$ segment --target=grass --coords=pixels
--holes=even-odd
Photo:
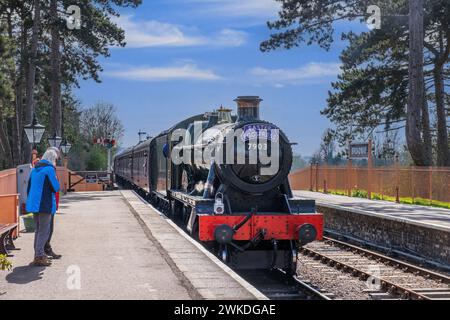
[[[436,200],[433,200],[417,197],[413,199],[412,197],[400,197],[399,201],[403,204],[411,204],[432,207],[436,207],[441,208],[450,209],[450,203]],[[374,200],[381,200],[394,202],[396,201],[396,197],[384,195],[377,193],[372,193],[370,197]],[[352,190],[351,195],[353,197],[363,198],[367,198],[368,195],[366,190],[355,189],[357,190]],[[336,195],[340,195],[347,196],[347,190],[327,190],[327,193]],[[323,192],[323,189],[318,191]]]

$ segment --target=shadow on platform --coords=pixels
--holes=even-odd
[[[7,275],[6,279],[8,283],[22,284],[26,284],[42,279],[42,273],[44,269],[45,271],[45,267],[43,267],[27,266],[29,265],[25,266],[15,267],[12,272]]]
[[[110,198],[117,197],[117,194],[112,193],[107,191],[97,191],[97,192],[75,193],[69,193],[65,196],[62,198],[64,203],[64,204],[69,205],[72,203],[78,203],[84,201],[100,201],[104,199],[105,198]]]

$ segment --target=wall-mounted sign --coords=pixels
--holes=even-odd
[[[109,176],[109,174],[107,173],[98,173],[97,176],[98,176],[98,180],[102,182],[108,182],[110,181]]]
[[[349,158],[352,159],[367,159],[369,156],[370,148],[369,143],[351,143],[349,149]]]
[[[97,180],[97,175],[95,174],[87,174],[85,178],[86,183],[97,183],[98,179]]]

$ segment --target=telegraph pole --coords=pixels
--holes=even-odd
[[[57,24],[58,18],[58,4],[57,0],[50,0],[50,13],[52,17],[51,36],[51,89],[52,111],[52,117],[51,126],[53,131],[52,134],[55,134],[61,137],[62,135],[62,125],[63,119],[62,115],[61,94],[61,77],[60,64],[61,58],[60,47],[59,28]]]

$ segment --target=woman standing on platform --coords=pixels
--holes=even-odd
[[[54,229],[54,222],[55,214],[53,214],[51,218],[50,227],[50,232],[49,237],[45,245],[44,249],[47,256],[48,257],[52,259],[59,259],[63,256],[55,253],[51,245],[51,241]],[[59,202],[59,192],[55,192],[56,207],[56,211],[58,210]],[[54,150],[57,154],[59,160],[60,157],[60,151],[58,148],[54,147],[50,147],[49,150]]]
[[[31,265],[40,266],[50,266],[51,262],[48,258],[45,252],[45,245],[48,241],[51,229],[51,223],[52,217],[56,212],[56,199],[55,194],[59,192],[60,186],[56,174],[56,162],[58,158],[58,153],[51,149],[47,149],[42,158],[35,166],[31,172],[28,184],[28,196],[26,204],[26,208],[27,212],[33,213],[36,227],[34,244],[35,258]]]

